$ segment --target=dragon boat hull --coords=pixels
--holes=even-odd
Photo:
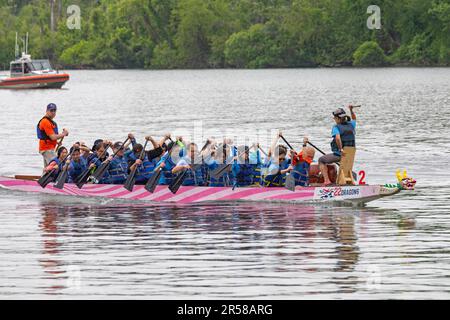
[[[120,185],[87,184],[81,190],[74,184],[66,183],[63,189],[54,188],[51,183],[44,189],[35,181],[5,177],[0,177],[0,187],[11,190],[58,195],[86,197],[95,197],[153,202],[176,203],[191,203],[237,201],[256,202],[277,202],[300,203],[317,202],[321,203],[336,202],[359,205],[384,197],[393,195],[401,191],[395,186],[388,187],[380,185],[369,185],[322,187],[296,187],[295,191],[291,191],[285,188],[248,187],[242,188],[182,186],[175,195],[166,186],[158,185],[154,193],[150,193],[141,185],[136,185],[133,191],[129,192]]]

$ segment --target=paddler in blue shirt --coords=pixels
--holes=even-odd
[[[254,185],[255,186],[260,184],[261,174],[261,163],[262,165],[259,149],[256,150],[253,157],[250,156],[250,148],[247,146],[241,146],[238,150],[238,158],[233,162],[232,169],[235,179],[235,186],[242,187]],[[252,147],[256,147],[255,145]]]
[[[290,174],[294,176],[295,185],[303,186],[304,187],[309,185],[309,172],[310,166],[314,159],[315,152],[314,148],[307,146],[308,138],[304,136],[303,143],[303,147],[301,151],[297,154],[294,150],[290,150],[291,156],[291,164],[288,169],[290,170]]]
[[[286,174],[291,169],[289,167],[290,163],[290,159],[286,158],[287,154],[287,149],[284,145],[280,145],[275,148],[274,154],[270,149],[262,169],[262,186],[267,187],[280,187],[284,186],[285,182]],[[278,157],[275,160],[274,157]]]
[[[68,169],[68,182],[70,183],[74,183],[80,174],[86,170],[87,166],[87,162],[81,155],[80,145],[76,143],[70,150],[71,157],[70,162]]]
[[[44,173],[51,171],[52,171],[52,175],[55,180],[65,164],[63,161],[66,157],[68,153],[67,149],[63,146],[60,146],[57,151],[57,156],[55,157],[50,161],[48,166],[44,168]]]
[[[172,171],[176,166],[180,158],[180,154],[185,154],[184,148],[186,148],[182,142],[182,137],[177,137],[176,143],[172,141],[167,145],[163,147],[164,153],[161,157],[156,166],[156,168],[161,167],[162,171],[161,178],[160,176],[159,184],[164,185],[170,185],[172,182],[174,176]]]
[[[94,146],[92,148],[93,153],[89,156],[87,164],[88,168],[89,168],[95,171],[98,168],[101,166],[102,162],[106,160],[108,156],[107,149],[112,144],[110,141],[106,140],[99,139],[94,142]],[[95,181],[93,180],[94,183],[107,184],[109,181],[109,176],[108,172],[106,172],[100,181]],[[95,167],[95,170],[93,168]]]
[[[232,164],[234,158],[237,154],[236,148],[232,145],[232,141],[229,139],[224,139],[223,143],[218,145],[217,149],[209,149],[211,150],[204,160],[206,165],[207,177],[207,185],[212,187],[216,187],[231,186],[235,184],[235,177],[233,171],[225,172],[219,179],[215,179],[210,173],[222,166],[228,164]]]
[[[324,186],[332,185],[332,184],[329,178],[327,164],[335,163],[340,161],[341,157],[344,153],[343,148],[347,146],[351,147],[355,147],[356,125],[356,116],[353,110],[354,106],[350,105],[348,107],[351,114],[351,120],[346,114],[345,109],[339,108],[332,113],[336,124],[332,128],[332,140],[331,145],[332,153],[320,157],[318,161],[322,173],[324,178]]]
[[[202,163],[202,158],[201,153],[198,152],[198,146],[194,143],[189,143],[187,147],[187,155],[182,158],[171,171],[174,176],[178,173],[183,170],[187,170],[186,177],[183,182],[182,186],[204,186],[205,182],[205,176],[204,167]]]
[[[113,146],[113,152],[117,154],[113,159],[111,155],[109,158],[110,162],[109,168],[108,166],[109,183],[116,184],[122,184],[126,181],[128,174],[128,157],[125,153],[130,143],[133,143],[134,137],[131,133],[127,136],[131,139],[124,145],[120,142],[115,142]]]
[[[139,144],[134,145],[131,153],[127,154],[128,156],[129,169],[128,172],[131,172],[137,165],[136,184],[141,185],[145,184],[151,176],[154,169],[156,165],[155,161],[149,160],[148,156],[146,152],[144,152],[144,160],[139,159],[140,154],[143,149],[143,145]],[[153,138],[148,135],[145,139],[152,142],[153,146],[157,145]]]

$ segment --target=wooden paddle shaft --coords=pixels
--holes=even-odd
[[[62,137],[57,143],[55,147],[54,151],[57,152],[58,148],[61,146],[63,141],[65,137]]]

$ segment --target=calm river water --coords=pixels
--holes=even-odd
[[[285,137],[298,147],[305,134],[317,145],[328,151],[333,109],[350,103],[363,105],[358,111],[356,170],[365,170],[367,183],[396,182],[395,169],[406,169],[417,181],[416,190],[373,202],[364,208],[320,206],[241,204],[219,204],[176,206],[46,196],[0,190],[0,298],[157,298],[164,299],[187,298],[261,298],[265,299],[370,298],[450,298],[450,69],[425,69],[394,68],[390,69],[340,69],[160,71],[70,71],[71,79],[62,90],[22,91],[0,91],[0,106],[4,121],[1,129],[0,175],[39,174],[42,160],[36,149],[35,126],[50,101],[59,106],[56,122],[70,130],[69,143],[82,139],[90,144],[98,137],[121,141],[131,130],[139,139],[148,133],[159,137],[167,131],[184,131],[200,144],[206,135],[246,135],[252,140],[260,140],[264,146],[271,129],[282,129]]]

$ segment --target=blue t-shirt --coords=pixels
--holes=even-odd
[[[340,134],[337,125],[334,125],[332,129],[331,135],[333,136],[331,137],[335,137],[338,134]],[[353,129],[356,129],[356,120],[352,120],[349,122],[353,127]]]

